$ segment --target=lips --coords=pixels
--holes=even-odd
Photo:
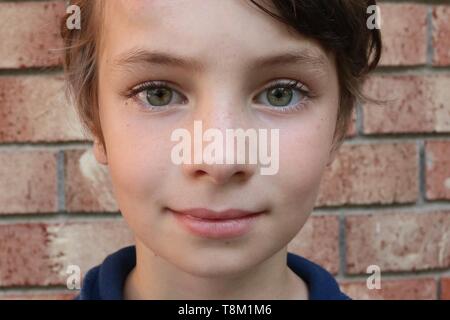
[[[236,209],[229,209],[222,211],[217,211],[211,210],[204,208],[197,208],[180,210],[168,209],[176,213],[189,216],[193,218],[211,220],[225,220],[236,219],[253,216],[261,213],[264,211],[252,211]]]
[[[257,224],[262,215],[266,211],[251,211],[236,209],[230,209],[222,211],[216,211],[203,208],[199,208],[180,210],[175,210],[167,208],[170,213],[172,213],[176,220],[183,229],[194,235],[202,238],[217,239],[235,238],[243,236],[251,231]]]

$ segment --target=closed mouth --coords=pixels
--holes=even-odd
[[[177,214],[181,214],[189,216],[195,219],[208,220],[229,220],[247,218],[263,213],[265,211],[253,211],[237,209],[229,209],[221,211],[217,211],[204,208],[197,208],[180,210],[176,210],[169,208],[167,208],[171,211]]]

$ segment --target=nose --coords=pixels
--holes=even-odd
[[[200,112],[196,114],[197,121],[194,121],[194,129],[191,133],[192,140],[191,149],[191,162],[182,164],[183,173],[190,179],[208,181],[213,184],[218,185],[223,185],[231,183],[243,183],[252,177],[256,170],[257,164],[249,162],[250,157],[248,153],[252,150],[249,145],[249,139],[245,137],[245,143],[241,143],[240,148],[234,135],[227,134],[227,130],[234,129],[246,129],[242,127],[245,116],[239,112],[238,108],[232,110],[224,108],[222,112],[210,110],[206,113]],[[195,143],[194,140],[201,141],[201,147]],[[238,161],[238,154],[241,155],[241,161]],[[212,131],[208,129],[213,129],[214,133],[210,135]],[[216,151],[210,152],[212,147]],[[245,149],[241,147],[245,144]],[[221,151],[217,152],[219,147]]]
[[[223,185],[232,183],[232,181],[236,183],[242,183],[249,179],[252,176],[253,172],[249,165],[241,164],[209,164],[203,163],[201,164],[190,164],[184,165],[183,169],[185,173],[188,177],[197,181],[203,180],[211,183],[215,185]]]

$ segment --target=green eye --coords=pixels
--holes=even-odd
[[[257,100],[259,100],[269,109],[279,112],[287,112],[299,110],[307,104],[308,99],[311,95],[309,91],[305,86],[305,85],[295,80],[290,81],[278,80],[259,94]]]
[[[171,85],[164,81],[151,81],[142,84],[132,89],[128,95],[126,96],[130,98],[135,97],[143,109],[152,110],[152,111],[165,110],[169,108],[174,104],[184,104],[186,100],[178,91],[172,88]]]
[[[292,100],[293,95],[292,90],[291,88],[278,87],[268,91],[266,96],[268,100],[272,105],[277,106],[283,107],[289,104]]]
[[[146,99],[149,104],[153,106],[163,106],[169,104],[172,98],[173,94],[171,89],[162,87],[160,88],[156,88],[148,89],[146,92]]]

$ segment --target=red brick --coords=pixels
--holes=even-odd
[[[426,63],[427,59],[427,6],[418,4],[388,4],[384,3],[380,4],[381,14],[381,29],[383,45],[383,51],[380,65],[421,65]]]
[[[40,279],[42,284],[56,283],[56,278],[53,274],[48,277],[49,270],[51,270],[51,264],[47,257],[45,244],[48,238],[48,234],[45,225],[41,224],[25,224],[21,225],[0,225],[0,240],[1,245],[0,256],[0,286],[15,285],[23,285],[35,283],[34,279]]]
[[[0,152],[0,213],[24,213],[47,212],[57,212],[57,179],[56,175],[57,169],[57,160],[55,152],[43,151],[29,151],[25,150],[19,151],[14,150]]]
[[[67,291],[55,292],[51,292],[45,291],[41,292],[27,291],[20,293],[0,293],[0,300],[73,300],[78,293],[79,295],[79,291],[75,290],[74,291],[66,290]]]
[[[368,289],[365,281],[350,281],[340,282],[340,286],[341,290],[355,300],[436,300],[437,285],[435,280],[431,278],[422,278],[400,279],[390,280],[392,279],[384,279],[382,274],[381,277],[381,289]]]
[[[434,75],[399,75],[395,76],[387,75],[372,76],[365,86],[365,91],[369,96],[377,99],[386,100],[386,103],[378,104],[368,103],[363,106],[363,134],[403,133],[409,133],[450,132],[450,89],[450,75],[446,74],[436,74]]]
[[[426,195],[427,199],[432,200],[442,199],[443,200],[450,200],[450,140],[448,141],[426,141],[425,145],[426,163]]]
[[[63,46],[62,40],[59,34],[59,27],[61,19],[65,12],[65,8],[64,1],[49,1],[33,2],[30,1],[26,2],[4,2],[0,3],[0,41],[2,45],[0,47],[0,68],[46,67],[59,65],[62,61],[62,54],[61,49]]]
[[[450,65],[450,6],[446,5],[447,6],[435,6],[432,13],[433,19],[433,45],[434,51],[433,60],[433,64],[441,66]]]
[[[358,273],[365,273],[368,265],[376,265],[380,267],[382,273],[390,271],[407,271],[424,270],[436,268],[448,268],[450,264],[450,249],[448,243],[450,228],[450,211],[443,212],[424,212],[420,213],[410,212],[387,212],[372,214],[353,215],[346,217],[346,260],[347,272],[351,274]]]
[[[365,204],[380,203],[385,204],[414,202],[418,197],[418,155],[416,145],[412,143],[372,143],[368,144],[344,144],[339,151],[332,165],[325,171],[316,202],[317,206],[352,204]]]
[[[66,211],[118,211],[118,207],[114,197],[111,179],[107,167],[98,163],[95,158],[91,148],[80,150],[71,150],[65,151],[65,181]]]
[[[332,273],[336,274],[339,270],[339,224],[337,216],[311,216],[305,225],[293,240],[292,239],[288,246],[288,251],[298,254],[317,263]]]
[[[450,300],[450,276],[446,276],[448,277],[444,277],[441,279],[440,292],[440,299],[445,300]]]
[[[82,275],[92,267],[100,263],[106,256],[123,247],[133,243],[131,233],[122,219],[109,219],[107,220],[94,220],[77,222],[55,223],[32,223],[0,225],[0,286],[28,286],[65,285],[67,277],[66,270],[69,265],[79,265]]]
[[[27,141],[36,142],[40,141],[45,142],[76,140],[85,140],[83,136],[80,123],[76,115],[75,109],[68,104],[64,94],[64,85],[63,76],[45,75],[36,75],[34,76],[0,77],[0,142],[22,142]]]

